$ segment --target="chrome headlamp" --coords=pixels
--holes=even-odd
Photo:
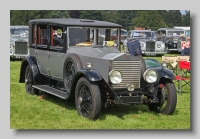
[[[148,82],[149,83],[153,83],[157,80],[158,74],[155,70],[151,69],[149,69],[145,71],[143,75],[144,80]]]
[[[145,46],[145,44],[140,42],[140,46],[143,47]]]
[[[110,71],[109,75],[110,81],[114,84],[119,84],[122,80],[122,75],[120,71],[116,70],[111,70],[113,71]]]
[[[161,44],[157,44],[157,47],[160,48],[161,46]]]
[[[10,49],[13,49],[14,47],[14,45],[12,44],[10,44]]]

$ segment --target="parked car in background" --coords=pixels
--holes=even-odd
[[[185,43],[186,39],[185,34],[185,30],[178,28],[161,28],[156,32],[158,32],[157,41],[161,41],[165,43],[166,51],[168,53],[169,53],[173,51],[177,52],[181,52],[182,50],[182,45],[184,41]]]
[[[29,30],[28,26],[10,26],[10,57],[14,58],[18,58],[20,59],[28,55],[29,54],[28,45]]]
[[[144,104],[148,106],[150,110],[159,113],[170,115],[174,113],[176,106],[177,98],[176,89],[173,83],[174,76],[173,72],[162,67],[158,62],[152,61],[146,61],[140,56],[135,56],[125,53],[119,52],[120,38],[118,34],[115,43],[111,38],[111,29],[116,29],[119,33],[122,26],[114,23],[102,21],[83,19],[61,18],[55,19],[37,19],[29,21],[29,43],[30,55],[25,57],[21,64],[19,83],[25,83],[25,89],[28,94],[35,94],[39,93],[40,95],[44,92],[54,95],[62,99],[68,99],[73,98],[78,114],[91,120],[96,120],[100,115],[102,109],[112,105],[123,106],[139,104]],[[99,37],[98,32],[104,30],[105,40],[103,43],[98,41]],[[57,30],[57,36],[55,36],[55,30]]]
[[[154,31],[148,30],[132,30],[128,32],[128,35],[123,44],[125,47],[127,52],[127,42],[130,40],[135,39],[139,39],[140,44],[143,56],[144,55],[149,55],[153,56],[160,55],[164,55],[166,53],[165,44],[161,41],[157,41],[156,39],[156,35]]]

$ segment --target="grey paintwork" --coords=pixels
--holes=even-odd
[[[123,44],[127,49],[127,42],[132,39],[134,39],[134,35],[133,37],[134,32],[148,32],[154,34],[154,35],[155,36],[146,38],[142,37],[138,38],[141,46],[142,54],[147,55],[155,55],[160,54],[162,55],[166,53],[165,44],[161,41],[157,41],[156,39],[156,35],[154,31],[148,30],[130,30],[127,37],[124,42]],[[154,49],[153,51],[149,51],[147,48],[147,44],[148,45],[151,45],[146,43],[148,42],[155,43],[154,45]],[[148,46],[148,47],[152,47],[150,46]]]
[[[41,74],[53,77],[53,78],[62,80],[63,78],[63,69],[64,63],[67,57],[70,53],[74,53],[78,55],[80,58],[83,68],[84,69],[94,69],[98,72],[100,73],[100,74],[107,83],[108,81],[108,75],[110,71],[109,66],[109,61],[113,60],[123,55],[127,55],[128,54],[121,53],[118,49],[113,46],[114,47],[95,47],[97,48],[80,46],[75,46],[69,48],[66,53],[62,53],[54,52],[49,51],[30,48],[30,55],[36,57],[37,63]],[[91,68],[87,68],[86,65],[87,62],[91,62],[92,66]],[[133,60],[134,58],[134,57],[129,55]]]

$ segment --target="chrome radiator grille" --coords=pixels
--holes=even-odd
[[[155,52],[155,42],[149,41],[147,41],[146,44],[146,52]]]
[[[15,54],[28,54],[28,49],[27,42],[15,42]]]
[[[122,73],[122,82],[119,84],[113,84],[112,87],[114,89],[123,89],[127,87],[127,84],[133,83],[135,88],[140,88],[140,84],[141,62],[139,61],[113,61],[113,69],[118,70]]]

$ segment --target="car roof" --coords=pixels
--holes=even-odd
[[[68,18],[51,18],[49,19],[38,19],[30,20],[29,23],[35,22],[46,23],[59,24],[63,25],[76,26],[86,26],[91,27],[89,26],[98,27],[120,27],[120,28],[123,26],[115,23],[113,23],[104,21],[92,20],[88,19],[84,19]]]
[[[14,26],[10,26],[10,29],[23,28],[28,28],[30,26],[20,25],[16,25]]]
[[[177,28],[160,28],[157,30],[174,30],[181,31],[185,31],[183,29]]]

